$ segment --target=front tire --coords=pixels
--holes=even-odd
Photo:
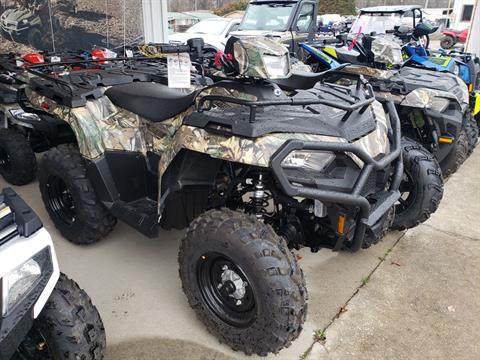
[[[40,190],[46,209],[54,223],[64,237],[73,243],[84,245],[96,242],[108,235],[114,228],[116,220],[98,200],[93,187],[87,175],[83,159],[75,145],[68,144],[59,146],[48,151],[44,156],[40,164],[38,174]]]
[[[36,158],[33,150],[25,137],[21,134],[12,129],[0,129],[0,173],[8,183],[15,185],[26,185],[35,179],[37,168]]]
[[[193,221],[181,243],[179,255],[180,273],[184,291],[193,310],[210,331],[234,350],[239,350],[249,355],[254,353],[263,356],[271,352],[275,353],[287,346],[300,334],[307,310],[307,293],[303,274],[284,239],[275,234],[272,228],[252,216],[226,209],[208,211]]]
[[[41,360],[45,359],[90,360],[99,360],[103,359],[106,346],[106,338],[104,326],[98,311],[87,294],[72,280],[63,274],[61,274],[58,282],[40,315],[35,321],[31,330],[13,358],[14,360],[27,359]]]
[[[437,162],[430,152],[418,143],[410,139],[403,138],[402,140],[404,171],[404,179],[400,186],[401,197],[398,203],[395,207],[395,215],[392,226],[393,229],[400,230],[412,228],[427,220],[437,209],[443,196],[443,183],[441,169]]]

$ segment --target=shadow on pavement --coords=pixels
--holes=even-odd
[[[148,339],[131,340],[119,344],[107,346],[107,351],[106,360],[147,360],[170,359],[209,360],[236,360],[236,359],[223,353],[194,342],[176,339],[162,338],[152,338]]]

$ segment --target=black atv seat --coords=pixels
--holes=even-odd
[[[168,119],[184,111],[194,103],[196,92],[191,92],[187,90],[174,89],[162,84],[147,82],[136,82],[127,84],[117,85],[110,88],[104,94],[116,105],[154,122],[160,122]]]

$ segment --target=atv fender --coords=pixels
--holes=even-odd
[[[460,104],[457,98],[453,95],[447,92],[443,91],[426,88],[419,88],[412,91],[406,95],[404,99],[400,104],[403,106],[434,110],[439,112],[443,112],[448,106],[452,101],[457,104],[458,104],[459,108],[462,108],[462,104]]]
[[[188,226],[190,222],[207,209],[208,203],[208,196],[214,187],[216,178],[223,161],[198,152],[182,149],[173,160],[159,182],[160,193],[164,195],[159,198],[159,205],[162,224],[162,228],[169,229],[173,228],[182,229]]]

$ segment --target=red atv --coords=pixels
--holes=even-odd
[[[445,29],[442,33],[443,35],[440,45],[442,49],[449,49],[455,46],[456,43],[465,43],[468,37],[469,28],[468,30],[468,28],[464,30]]]

